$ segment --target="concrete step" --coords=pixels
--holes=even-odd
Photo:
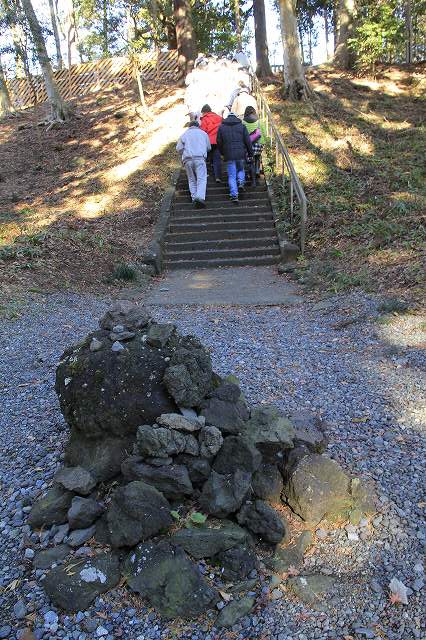
[[[218,189],[207,189],[206,200],[227,200],[229,197],[229,189],[226,187],[221,187]],[[268,197],[268,192],[266,187],[251,187],[246,190],[245,194],[252,197],[255,195],[256,197],[261,196]],[[179,202],[183,199],[186,199],[187,202],[191,202],[191,197],[188,189],[183,189],[176,191],[175,202]]]
[[[218,208],[209,210],[189,210],[177,211],[170,216],[170,222],[180,222],[183,220],[194,220],[206,222],[216,221],[214,219],[227,220],[241,220],[245,219],[250,220],[257,219],[261,220],[270,219],[274,220],[273,210],[263,205],[262,207],[255,207],[227,209]]]
[[[246,191],[243,197],[240,196],[240,202],[239,206],[246,202],[269,202],[267,191],[259,191],[252,193]],[[229,194],[225,192],[221,193],[206,193],[206,204],[208,205],[213,202],[219,206],[225,203],[229,204]],[[179,208],[182,204],[186,204],[192,207],[194,206],[190,195],[175,196],[175,200],[174,209]],[[235,203],[231,203],[235,207]]]
[[[246,257],[261,256],[266,254],[271,255],[279,255],[280,252],[278,243],[275,245],[264,244],[263,246],[225,249],[203,249],[183,251],[169,251],[167,247],[165,252],[166,258],[171,260],[198,259],[203,260],[207,259],[232,258]]]
[[[233,208],[242,208],[263,206],[267,205],[270,206],[270,202],[268,197],[265,197],[260,194],[254,198],[250,198],[247,193],[247,197],[241,199],[239,203],[231,202],[228,197],[219,200],[209,201],[207,199],[205,210],[210,210],[216,208],[226,209]],[[178,202],[174,204],[174,211],[192,210],[199,211],[203,209],[197,210],[192,203],[187,201],[188,202]]]
[[[180,269],[213,268],[231,266],[258,266],[276,264],[279,260],[279,256],[273,255],[262,255],[264,256],[258,256],[233,258],[207,259],[180,260],[182,259],[173,260],[167,259],[165,262],[166,269]]]
[[[271,229],[275,231],[273,220],[260,221],[256,219],[243,221],[240,220],[236,221],[224,221],[205,223],[201,222],[171,222],[169,226],[169,233],[185,233],[189,232],[196,233],[207,231],[217,231],[239,229],[243,226],[246,230],[258,228],[261,226],[264,229]]]
[[[249,229],[240,227],[235,229],[231,228],[210,231],[209,227],[205,227],[205,230],[198,232],[168,233],[166,237],[166,242],[174,243],[187,242],[195,242],[209,240],[231,240],[236,239],[265,238],[276,237],[275,229],[273,225],[269,225],[265,228],[261,227],[256,227]]]
[[[256,237],[253,233],[252,237],[241,239],[242,238],[220,239],[204,239],[196,241],[186,241],[176,240],[176,236],[166,237],[166,255],[177,252],[188,252],[200,250],[216,252],[225,249],[235,249],[264,247],[268,246],[275,247],[278,243],[276,236],[260,236]]]
[[[273,220],[273,212],[265,207],[261,209],[250,209],[225,211],[222,209],[215,209],[205,212],[201,210],[192,212],[193,211],[179,211],[170,217],[170,222],[207,222],[205,223],[213,222],[237,220]]]

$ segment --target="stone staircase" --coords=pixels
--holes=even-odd
[[[177,183],[175,197],[170,216],[168,230],[165,237],[165,267],[170,270],[182,268],[208,268],[224,266],[265,265],[279,262],[280,252],[272,211],[265,181],[262,176],[257,187],[248,186],[238,205],[229,201],[227,179],[225,174],[220,184],[216,183],[211,175],[208,179],[206,202],[206,209],[194,209],[190,197],[185,171],[182,169]]]

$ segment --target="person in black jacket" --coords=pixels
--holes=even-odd
[[[239,192],[244,191],[245,177],[244,163],[246,156],[252,157],[253,153],[251,142],[248,132],[242,121],[231,112],[218,129],[217,140],[217,145],[227,164],[228,180],[231,201],[238,203]]]

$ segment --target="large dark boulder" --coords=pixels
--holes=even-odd
[[[207,525],[198,527],[186,528],[182,528],[172,536],[171,540],[173,544],[181,546],[189,555],[196,559],[207,558],[214,556],[220,552],[225,551],[233,547],[246,543],[248,539],[248,533],[243,529],[231,521],[223,521],[219,527]]]
[[[61,524],[67,522],[67,514],[74,496],[73,493],[64,489],[60,486],[54,486],[43,496],[34,502],[29,516],[28,523],[32,528],[49,527],[54,524]]]
[[[195,337],[191,336],[186,336],[180,339],[179,343],[174,350],[170,361],[170,365],[165,372],[164,377],[164,382],[168,391],[175,401],[177,405],[184,407],[194,407],[199,405],[211,389],[213,385],[214,378],[210,356],[207,351]],[[162,411],[159,413],[169,413],[169,411]]]
[[[102,553],[88,560],[78,560],[74,559],[63,565],[55,568],[50,571],[43,582],[43,586],[52,603],[68,612],[85,611],[97,596],[109,590],[118,584],[120,577],[120,565],[117,555],[110,553]]]
[[[166,620],[178,617],[187,618],[196,617],[215,605],[219,598],[217,592],[211,588],[200,574],[197,567],[191,562],[182,549],[165,542],[157,544],[142,544],[129,554],[124,566],[124,573],[128,586],[147,600]]]
[[[55,387],[64,417],[71,428],[70,440],[66,449],[65,461],[67,465],[82,467],[91,473],[96,481],[109,480],[119,473],[121,463],[133,446],[137,428],[141,425],[152,425],[159,415],[177,413],[176,401],[187,407],[199,404],[214,384],[210,356],[198,340],[190,336],[180,337],[171,325],[159,325],[150,320],[143,309],[121,302],[101,320],[101,329],[65,351],[57,369]]]
[[[245,471],[237,470],[232,474],[222,475],[213,471],[205,484],[204,484],[200,498],[200,505],[205,512],[221,518],[225,517],[238,510],[250,492],[252,474]]]
[[[277,513],[269,504],[261,500],[256,500],[255,502],[244,504],[237,516],[238,522],[246,527],[253,533],[260,537],[264,541],[273,544],[277,544],[281,542],[289,536],[288,526],[284,518]]]
[[[142,458],[133,456],[126,459],[121,466],[123,477],[128,481],[141,480],[157,488],[167,498],[173,500],[190,496],[193,492],[193,487],[187,469],[184,465],[173,464],[164,466],[151,466],[144,463]]]
[[[217,455],[212,468],[218,473],[223,474],[233,473],[237,469],[253,473],[259,468],[262,460],[261,454],[254,445],[238,436],[230,436],[225,438],[222,447]]]
[[[113,547],[133,546],[139,542],[145,540],[158,533],[169,528],[173,522],[168,501],[159,491],[152,486],[141,481],[134,481],[122,487],[117,488],[113,494],[106,516],[109,538]]]
[[[201,414],[206,418],[206,424],[215,426],[225,433],[237,434],[243,431],[245,423],[249,417],[249,411],[239,388],[237,385],[231,382],[224,382],[210,394],[210,397],[203,401],[201,405]]]

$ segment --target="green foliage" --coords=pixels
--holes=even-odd
[[[115,267],[113,274],[114,278],[123,280],[128,281],[135,281],[137,278],[137,272],[133,266],[125,263],[121,263]]]
[[[178,511],[172,510],[170,513],[175,520],[183,524],[185,527],[190,528],[194,525],[201,525],[205,523],[207,519],[207,515],[200,512],[193,512],[188,514],[184,517],[181,516]]]
[[[354,38],[350,38],[349,45],[356,55],[358,67],[368,68],[374,73],[377,62],[389,58],[393,59],[404,42],[404,21],[398,10],[398,4],[397,0],[373,2],[368,0],[361,5]]]

